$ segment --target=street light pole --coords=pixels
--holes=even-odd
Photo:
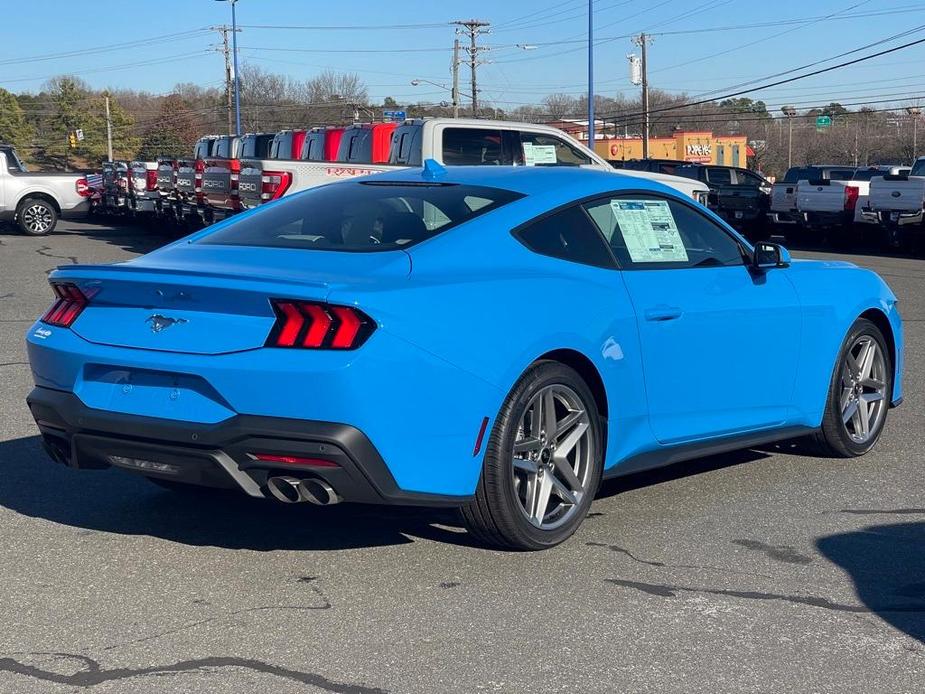
[[[593,62],[593,0],[589,0],[588,5],[588,146],[593,152],[595,147],[594,96],[594,88],[593,79],[594,75]]]
[[[917,154],[917,123],[922,111],[921,107],[914,106],[910,106],[905,109],[908,115],[911,117],[913,126],[913,143],[912,160],[915,161]]]
[[[233,54],[234,76],[235,106],[236,130],[236,135],[241,135],[240,89],[238,61],[237,33],[236,18],[236,4],[237,0],[230,0],[232,12],[232,36]]]
[[[781,110],[784,115],[788,118],[789,129],[788,140],[788,169],[792,167],[792,149],[793,119],[796,114],[796,109],[791,106],[784,106]]]

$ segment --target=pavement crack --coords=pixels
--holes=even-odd
[[[792,546],[786,545],[769,545],[759,541],[747,539],[735,539],[732,543],[750,550],[762,552],[775,561],[794,564],[808,564],[812,562],[813,558],[798,553]]]
[[[21,365],[28,365],[28,362],[21,361],[17,361],[15,362],[10,362],[0,363],[0,367],[8,366]]]
[[[49,246],[43,246],[40,248],[36,249],[36,253],[43,256],[58,259],[67,260],[76,265],[79,261],[77,260],[76,256],[66,256],[54,254],[50,252],[53,249]]]
[[[885,612],[916,613],[925,613],[925,603],[918,605],[886,605],[874,607],[837,603],[823,597],[780,594],[767,592],[693,587],[668,584],[657,584],[619,579],[604,579],[609,583],[619,586],[636,590],[659,597],[675,597],[682,592],[764,601],[779,601],[842,612],[865,614],[874,613],[881,614]]]
[[[609,544],[597,542],[586,542],[586,546],[597,547],[605,547],[616,553],[625,555],[635,562],[645,565],[658,568],[679,569],[690,569],[710,571],[721,573],[750,576],[771,579],[772,577],[764,574],[748,571],[742,571],[728,568],[704,565],[673,564],[664,562],[642,559],[636,556],[626,549],[614,544]]]
[[[134,677],[174,675],[187,672],[230,667],[243,668],[316,687],[325,691],[343,694],[386,694],[386,690],[355,684],[338,682],[317,674],[292,669],[255,659],[217,656],[186,660],[170,664],[138,668],[123,668],[103,669],[97,661],[82,655],[63,653],[35,653],[29,655],[52,655],[79,660],[86,668],[72,674],[63,674],[23,663],[11,657],[0,657],[0,670],[20,675],[41,681],[76,687],[91,687],[109,682],[126,680]]]
[[[841,509],[839,513],[855,515],[920,515],[925,514],[925,508],[901,508],[899,509]]]

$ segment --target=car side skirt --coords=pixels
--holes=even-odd
[[[625,459],[605,470],[603,477],[609,479],[644,471],[694,459],[753,447],[779,441],[808,435],[818,430],[818,428],[803,426],[790,426],[771,430],[764,430],[715,439],[704,440],[648,451]]]

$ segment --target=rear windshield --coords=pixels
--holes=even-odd
[[[269,155],[270,146],[274,138],[274,134],[257,134],[253,135],[247,135],[242,138],[241,142],[239,158],[246,159],[260,159],[265,158]]]
[[[869,181],[874,177],[883,176],[889,173],[889,170],[879,169],[860,169],[855,172],[851,180],[864,181]]]
[[[236,220],[198,241],[205,244],[373,252],[405,248],[522,197],[520,193],[494,188],[453,184],[366,181],[338,183],[313,189],[251,215]]]
[[[843,181],[851,180],[854,175],[855,171],[854,169],[833,169],[828,171],[828,177],[830,180]],[[824,174],[822,178],[826,178]]]

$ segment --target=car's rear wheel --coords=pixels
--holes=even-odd
[[[882,332],[872,321],[861,318],[853,324],[846,337],[833,373],[821,429],[815,438],[827,454],[840,457],[855,457],[867,453],[876,443],[883,429],[892,396],[893,374],[892,359]]]
[[[535,364],[522,376],[504,402],[488,441],[482,473],[474,501],[462,509],[463,518],[470,532],[484,543],[508,549],[535,550],[554,546],[571,536],[584,519],[600,483],[602,464],[601,422],[593,395],[578,373],[561,363],[544,361]]]
[[[42,236],[52,232],[57,222],[57,213],[53,205],[46,200],[39,198],[29,198],[22,202],[17,216],[19,229],[25,234],[32,236]]]

